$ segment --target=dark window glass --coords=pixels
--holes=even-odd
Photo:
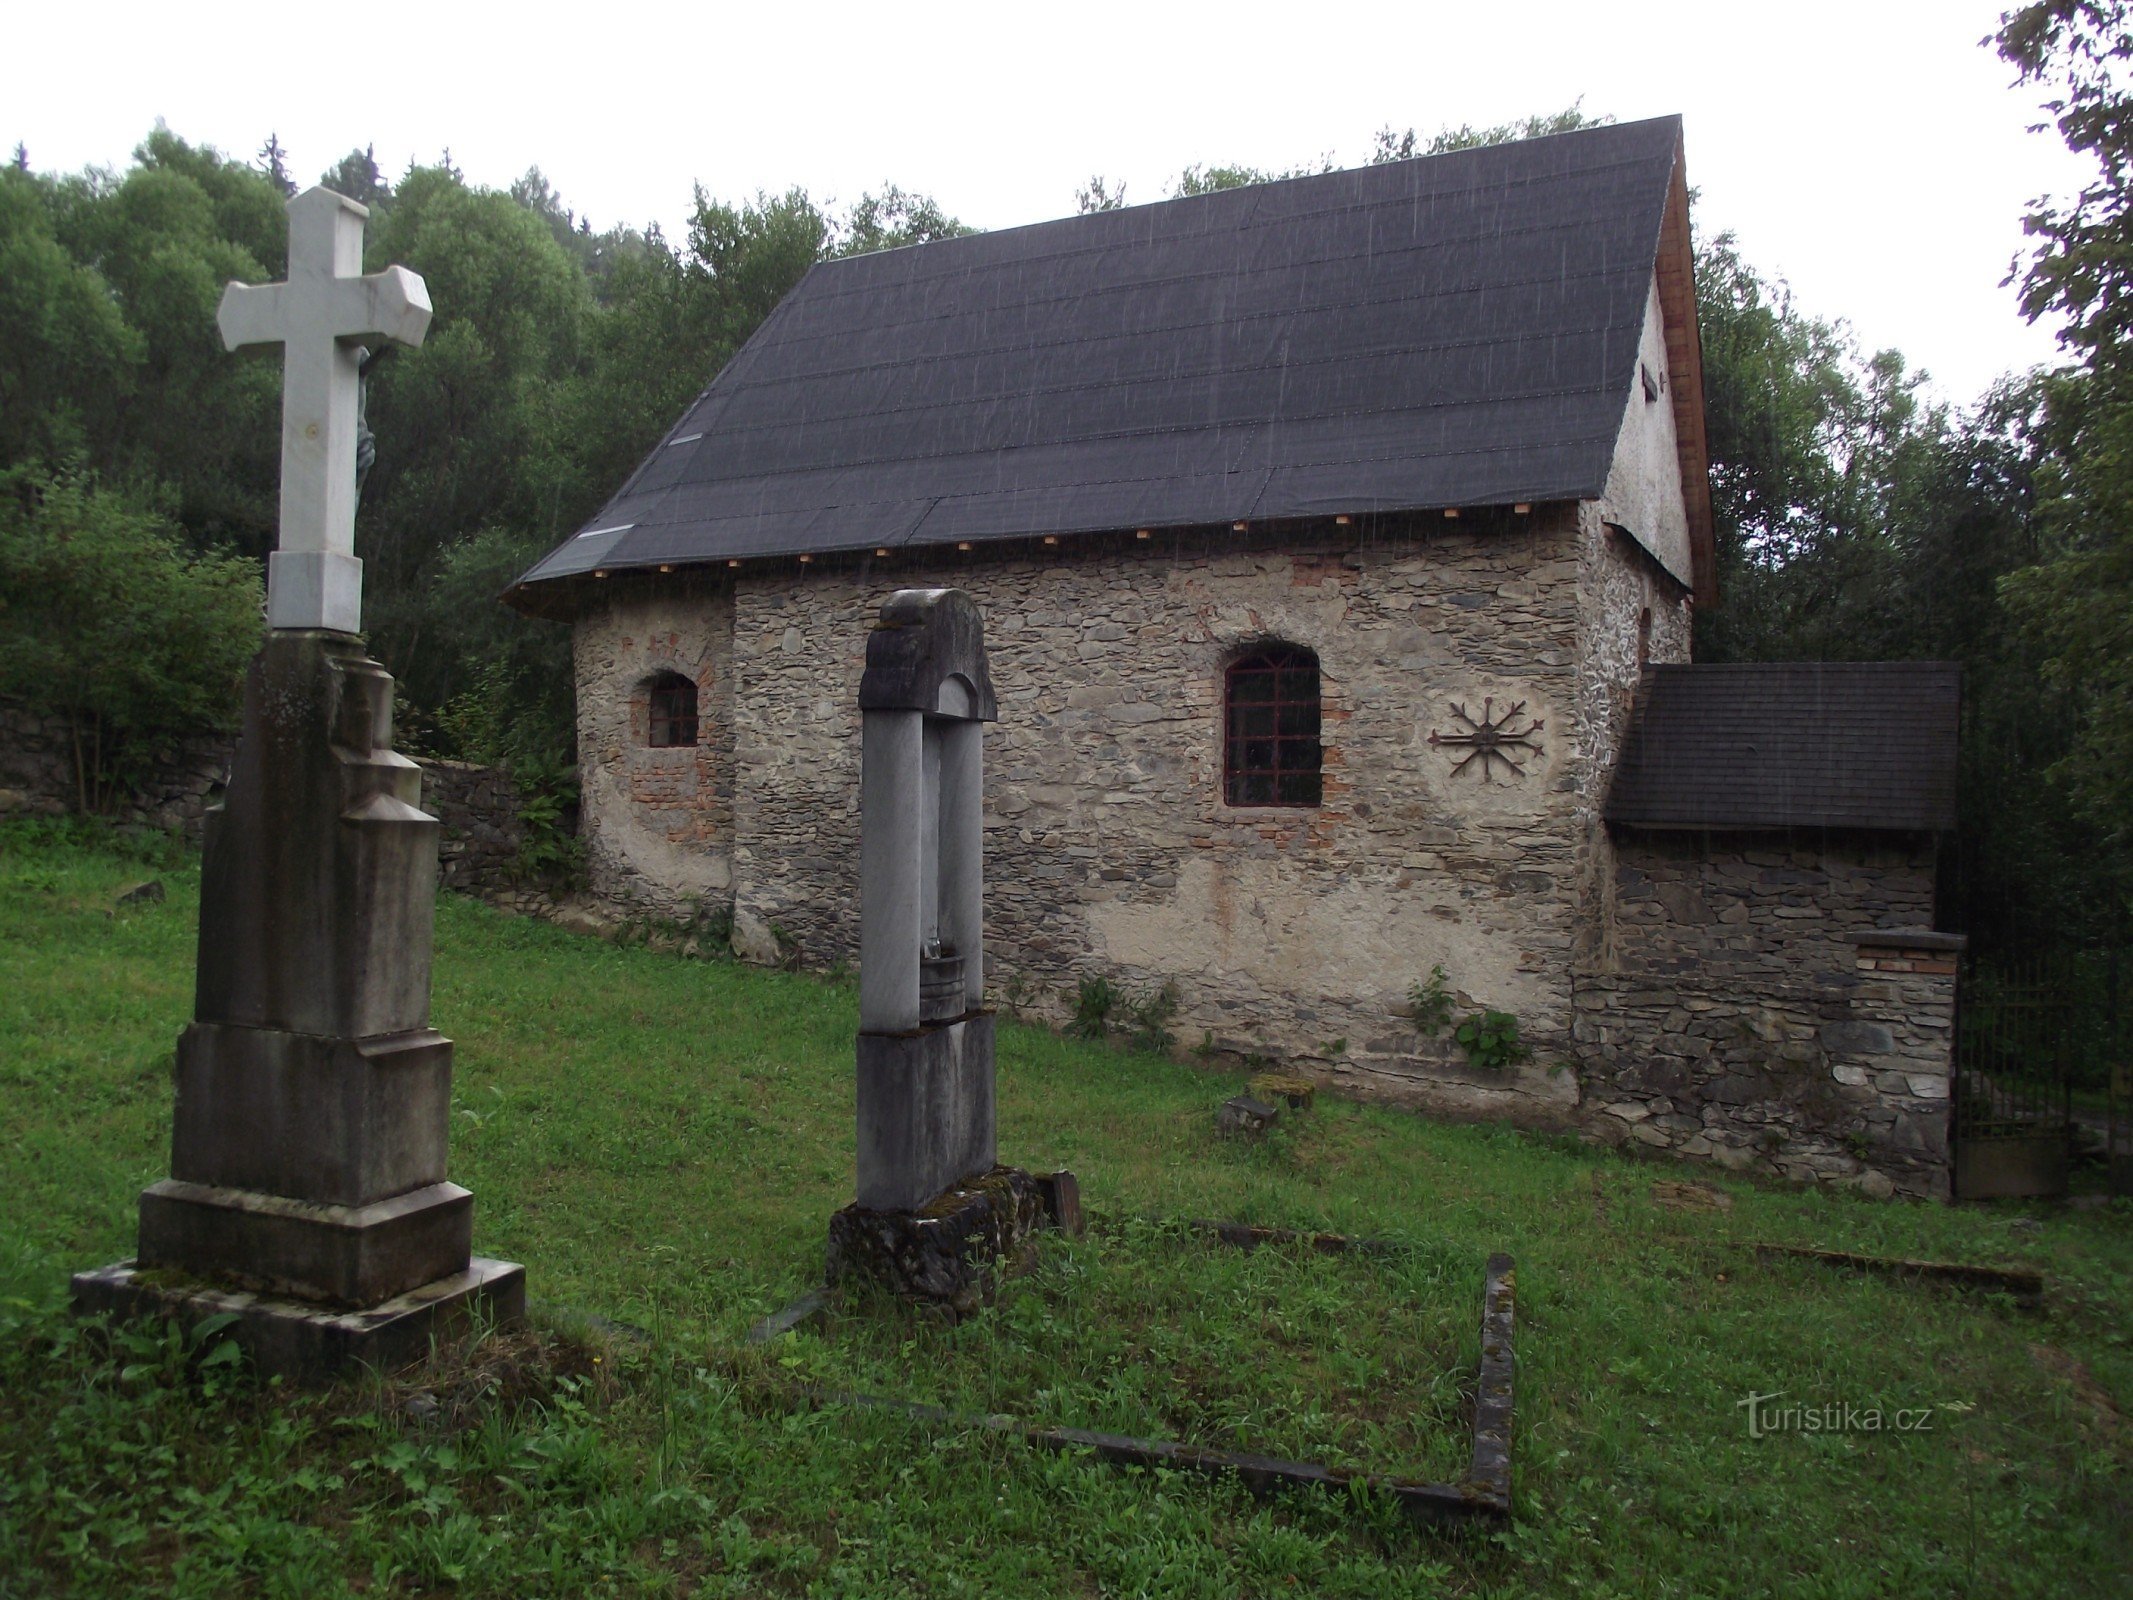
[[[666,674],[654,681],[650,693],[649,744],[655,748],[694,747],[698,742],[698,693],[695,683],[676,674]]]
[[[1317,659],[1309,650],[1277,645],[1240,659],[1229,667],[1226,679],[1225,755],[1225,799],[1236,806],[1318,806],[1322,801],[1320,681]]]
[[[1317,806],[1321,799],[1321,775],[1317,772],[1290,771],[1279,774],[1276,781],[1279,803],[1286,805]]]

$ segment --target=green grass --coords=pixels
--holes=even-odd
[[[1390,1257],[1321,1255],[1303,1247],[1266,1247],[1247,1253],[1170,1226],[1132,1220],[1077,1242],[1053,1241],[993,1315],[951,1326],[884,1296],[866,1296],[799,1330],[777,1352],[780,1362],[826,1389],[910,1398],[967,1414],[1007,1414],[1052,1425],[1159,1438],[1442,1483],[1465,1477],[1471,1452],[1471,1392],[1483,1279],[1482,1263],[1463,1252],[1417,1248]]]
[[[189,1015],[197,869],[17,832],[0,838],[0,1594],[1528,1595],[2119,1595],[2133,1558],[2127,1519],[2133,1249],[2127,1209],[1939,1208],[1761,1188],[1490,1129],[1324,1100],[1256,1147],[1217,1140],[1211,1115],[1235,1079],[1012,1026],[1001,1029],[1001,1153],[1022,1166],[1072,1166],[1101,1216],[1209,1216],[1395,1237],[1416,1246],[1406,1266],[1233,1255],[1122,1224],[1058,1248],[987,1317],[951,1331],[880,1308],[753,1350],[741,1336],[818,1273],[827,1215],[850,1194],[852,988],[594,943],[449,898],[439,907],[435,1021],[457,1041],[453,1175],[476,1192],[476,1248],[526,1262],[543,1324],[589,1315],[648,1329],[652,1340],[488,1340],[410,1386],[289,1395],[135,1332],[100,1348],[59,1313],[67,1272],[128,1254],[136,1191],[165,1172],[172,1043]],[[1413,1532],[1385,1506],[1308,1495],[1257,1503],[1233,1483],[1110,1468],[887,1414],[797,1405],[794,1379],[833,1379],[1046,1420],[1262,1445],[1436,1476],[1464,1421],[1458,1394],[1472,1382],[1481,1261],[1502,1248],[1520,1263],[1515,1525],[1492,1539]],[[2046,1269],[2053,1285],[2045,1313],[1751,1254],[1758,1240]],[[1787,1402],[1927,1411],[1929,1430],[1749,1437],[1740,1400],[1782,1390]],[[1727,1212],[1674,1212],[1652,1202],[1654,1177],[1707,1178],[1734,1200]],[[156,875],[166,903],[115,911],[117,892]]]

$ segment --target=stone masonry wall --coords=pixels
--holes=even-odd
[[[1603,959],[1613,926],[1617,847],[1599,812],[1628,728],[1641,675],[1647,663],[1686,663],[1691,657],[1692,607],[1683,592],[1632,540],[1599,523],[1589,510],[1580,543],[1579,587],[1584,610],[1576,708],[1580,746],[1592,752],[1595,792],[1579,813],[1578,873],[1581,916],[1573,962],[1581,967]]]
[[[1956,941],[1929,932],[1933,907],[1932,844],[1841,836],[1797,843],[1739,836],[1636,835],[1619,845],[1611,962],[1579,973],[1577,1035],[1590,1129],[1600,1137],[1793,1178],[1941,1198],[1948,1193],[1947,1113],[1953,1038]]]
[[[418,759],[423,771],[422,805],[444,823],[440,851],[440,882],[443,887],[492,899],[519,897],[523,889],[515,875],[521,838],[516,791],[502,771],[466,763]],[[233,733],[209,733],[170,741],[158,748],[146,774],[105,813],[120,823],[179,833],[197,841],[206,809],[219,802],[235,746]],[[0,815],[64,816],[79,807],[71,733],[64,718],[39,716],[18,705],[0,701]]]
[[[1365,1091],[1417,1104],[1567,1121],[1578,1098],[1570,1055],[1572,950],[1598,943],[1590,903],[1598,782],[1611,765],[1620,694],[1636,677],[1635,615],[1655,611],[1655,659],[1686,656],[1686,606],[1654,593],[1639,567],[1609,547],[1596,508],[1566,506],[1368,530],[1093,543],[746,575],[730,590],[685,596],[668,580],[618,578],[578,631],[587,822],[600,893],[639,906],[676,894],[675,849],[695,852],[700,884],[728,870],[743,948],[793,948],[811,966],[856,956],[858,685],[867,634],[885,595],[902,586],[957,585],[983,609],[1001,720],[987,742],[989,985],[1003,1003],[1057,1021],[1071,1013],[1080,980],[1100,976],[1138,997],[1176,983],[1180,1042],[1287,1059]],[[1323,676],[1325,800],[1320,808],[1231,808],[1222,801],[1222,670],[1242,651],[1276,639],[1317,651]],[[704,790],[686,819],[589,774],[631,770],[626,697],[655,661],[698,664],[705,716],[730,717],[731,820]],[[1540,1050],[1529,1067],[1498,1074],[1471,1070],[1443,1039],[1421,1040],[1404,1014],[1408,989],[1441,963],[1464,1009],[1513,1011]],[[1544,723],[1522,773],[1452,770],[1462,751],[1428,739],[1465,730],[1453,706],[1481,716],[1486,702]],[[1598,661],[1620,682],[1581,684]],[[1628,627],[1626,640],[1594,641],[1597,627]]]
[[[686,578],[655,591],[643,585],[581,618],[575,630],[582,824],[590,890],[596,898],[626,912],[686,917],[701,903],[730,897],[734,778],[733,596],[724,588],[697,588]],[[651,681],[662,672],[676,672],[698,685],[699,743],[695,749],[648,747]]]
[[[120,822],[162,830],[177,830],[197,838],[203,812],[219,798],[235,741],[235,734],[211,732],[165,742],[154,751],[147,771],[130,793],[114,798],[110,814]],[[40,715],[17,703],[0,701],[0,815],[62,816],[79,808],[73,733],[65,717]]]
[[[1747,980],[1830,982],[1851,972],[1854,936],[1862,932],[1931,928],[1935,909],[1935,854],[1930,841],[1857,834],[1807,835],[1652,833],[1629,834],[1618,846],[1611,950],[1617,971],[1655,975],[1702,972]]]
[[[503,770],[470,763],[416,758],[422,770],[422,808],[438,818],[443,825],[439,848],[439,883],[443,888],[493,901],[517,902],[528,892],[517,871],[522,837],[516,788]],[[546,898],[536,891],[533,899]]]

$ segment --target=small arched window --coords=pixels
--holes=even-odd
[[[1225,688],[1225,799],[1231,806],[1318,806],[1322,799],[1320,677],[1318,658],[1309,650],[1282,645],[1262,648],[1235,661],[1227,668]]]
[[[698,743],[698,692],[694,681],[670,671],[652,679],[649,695],[649,745],[654,748],[695,747]]]

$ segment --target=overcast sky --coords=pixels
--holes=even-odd
[[[1129,201],[1161,199],[1178,170],[1196,161],[1286,167],[1330,153],[1343,165],[1364,160],[1376,129],[1500,122],[1573,103],[1624,120],[1680,112],[1701,228],[1735,230],[1750,260],[1790,279],[1804,308],[1850,321],[1863,345],[1900,347],[1948,399],[1968,401],[2002,372],[2055,358],[2051,336],[2022,322],[2004,278],[2030,197],[2077,189],[2085,173],[2051,134],[2031,134],[2038,102],[1981,41],[2002,7],[1973,0],[1796,0],[1758,5],[1662,0],[1236,4],[884,5],[446,3],[185,8],[158,3],[13,7],[0,138],[23,141],[40,171],[120,164],[159,116],[184,138],[250,156],[275,131],[300,182],[367,142],[389,174],[448,149],[471,181],[501,186],[535,163],[594,225],[658,220],[680,239],[694,183],[723,199],[796,185],[841,203],[887,181],[929,193],[966,222],[992,229],[1066,214],[1092,172],[1127,183]]]

